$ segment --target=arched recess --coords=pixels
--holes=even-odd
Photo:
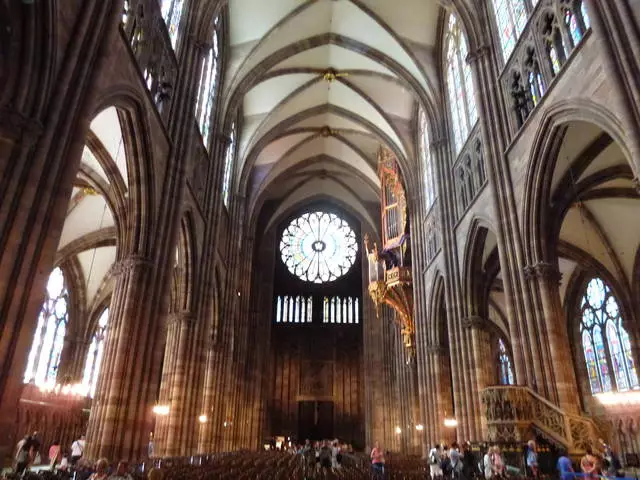
[[[89,346],[98,325],[98,318],[108,305],[113,287],[113,266],[121,258],[128,231],[125,227],[137,222],[132,212],[137,199],[141,198],[138,180],[144,158],[140,137],[144,136],[141,132],[130,99],[115,96],[110,103],[104,101],[90,123],[80,164],[71,194],[55,258],[55,266],[63,267],[71,291],[70,320],[58,372],[57,383],[81,383]],[[149,211],[147,203],[140,211]]]
[[[196,272],[195,271],[196,266],[197,248],[194,242],[194,225],[191,213],[186,211],[181,220],[178,241],[176,248],[172,277],[169,312],[171,313],[184,312],[191,312],[194,307],[193,302],[194,294],[193,290]]]
[[[432,285],[428,319],[432,320],[427,326],[427,349],[426,366],[428,391],[426,400],[421,405],[425,411],[422,412],[423,418],[427,419],[426,429],[429,443],[434,444],[444,439],[450,441],[454,440],[450,429],[446,429],[442,423],[443,418],[455,415],[454,406],[454,388],[453,368],[451,362],[449,327],[446,300],[446,283],[443,275],[437,272]]]
[[[600,414],[592,396],[582,346],[578,311],[584,307],[582,302],[586,283],[593,278],[601,278],[615,296],[619,309],[623,314],[625,327],[635,345],[638,340],[638,303],[633,294],[640,240],[640,225],[636,217],[640,207],[640,197],[633,183],[633,173],[625,134],[619,121],[604,108],[587,100],[576,102],[561,102],[551,107],[544,117],[532,150],[525,185],[523,220],[523,234],[527,264],[553,271],[558,281],[537,292],[542,300],[557,306],[558,316],[553,323],[562,326],[556,335],[562,342],[562,335],[569,339],[567,347],[572,351],[573,368],[582,400],[581,406],[596,416]],[[638,362],[637,353],[633,352],[634,361]]]

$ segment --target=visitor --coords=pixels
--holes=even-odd
[[[385,470],[385,462],[384,451],[380,446],[378,442],[376,442],[373,449],[371,451],[370,456],[372,464],[372,468],[374,476],[374,478],[384,478]]]
[[[328,470],[330,470],[332,466],[332,451],[330,446],[328,440],[325,440],[320,450],[319,454],[320,466],[325,473],[326,474]]]
[[[493,475],[492,460],[493,452],[493,448],[491,445],[487,450],[487,451],[483,458],[484,476],[486,480],[491,479]]]
[[[453,442],[449,451],[449,458],[451,469],[451,477],[456,480],[460,478],[463,470],[463,463],[461,459],[461,456],[457,442]]]
[[[559,456],[556,467],[558,471],[561,480],[571,480],[574,478],[575,474],[571,460],[567,457],[567,452],[563,450],[559,451]]]
[[[585,455],[582,458],[580,464],[581,469],[586,478],[597,478],[599,475],[600,466],[597,457],[593,453],[591,446],[587,446]]]
[[[29,460],[29,455],[28,448],[24,448],[30,438],[28,434],[17,443],[16,448],[15,461],[16,463],[15,470],[17,474],[22,474],[25,470],[28,464]]]
[[[526,461],[526,465],[530,473],[533,478],[538,478],[538,456],[536,444],[534,440],[530,440],[527,444]]]
[[[442,456],[440,450],[440,445],[436,444],[431,449],[429,453],[429,463],[431,479],[434,480],[442,477],[443,474],[441,466]]]
[[[505,465],[501,453],[499,446],[494,446],[492,455],[491,459],[492,469],[492,478],[503,478],[505,474]]]
[[[125,461],[120,461],[117,467],[116,472],[109,477],[109,480],[133,480],[131,476],[128,471],[128,463]]]
[[[108,469],[109,463],[106,458],[100,458],[96,463],[95,467],[95,471],[89,478],[89,480],[106,480],[108,477]],[[77,458],[76,463],[78,459]],[[73,454],[72,457],[73,459]]]
[[[335,439],[332,444],[331,447],[331,451],[332,455],[331,459],[332,467],[333,470],[340,468],[340,465],[338,461],[338,455],[340,455],[339,440]]]
[[[442,476],[445,478],[450,478],[452,475],[452,470],[451,461],[449,457],[449,449],[447,445],[443,445],[441,449],[440,458],[441,456],[440,469],[441,467]]]
[[[55,468],[58,470],[65,472],[68,470],[69,466],[69,456],[68,452],[65,452],[62,456],[62,457],[59,464]]]
[[[61,451],[60,442],[57,440],[52,443],[49,449],[48,453],[49,463],[51,470],[54,470],[61,457]]]
[[[466,441],[463,445],[462,452],[462,459],[463,467],[461,477],[465,480],[471,480],[475,475],[476,470],[477,466],[471,447],[470,442]]]
[[[78,461],[83,455],[86,443],[85,437],[83,434],[81,437],[73,442],[71,446],[71,466],[75,466]]]
[[[611,446],[603,443],[604,451],[604,462],[603,469],[608,477],[623,477],[622,467],[621,463],[617,455],[614,451]]]

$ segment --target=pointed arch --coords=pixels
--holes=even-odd
[[[466,60],[469,53],[468,44],[464,31],[455,14],[450,13],[448,20],[444,43],[445,53],[446,87],[448,98],[450,121],[455,152],[460,152],[477,121],[478,117],[471,67]]]

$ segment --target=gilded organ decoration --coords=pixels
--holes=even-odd
[[[365,234],[364,240],[369,266],[369,292],[378,313],[381,305],[386,304],[395,310],[397,320],[400,326],[404,344],[411,354],[415,353],[414,335],[415,331],[413,315],[413,295],[410,254],[409,229],[406,196],[397,163],[393,153],[382,147],[378,154],[379,165],[378,170],[381,183],[382,195],[381,211],[383,235],[382,242],[383,248],[380,252],[376,243],[371,244],[369,236]]]

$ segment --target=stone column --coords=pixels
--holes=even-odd
[[[559,289],[561,275],[556,266],[545,262],[539,262],[524,268],[525,274],[540,297],[543,310],[542,315],[546,331],[539,333],[542,342],[549,345],[554,380],[559,405],[566,413],[575,414],[579,413],[579,397],[568,333],[565,313],[562,307]]]
[[[480,425],[480,434],[479,438],[486,439],[488,434],[487,421],[486,417],[483,413],[481,407],[480,395],[482,390],[490,385],[490,370],[494,367],[490,353],[490,336],[486,330],[486,322],[481,316],[471,316],[464,319],[463,326],[471,333],[473,361],[474,392],[478,402],[476,419]]]
[[[157,300],[153,298],[155,276],[153,261],[140,255],[131,255],[116,263],[113,270],[116,280],[110,308],[110,327],[106,342],[100,378],[89,421],[86,455],[90,460],[105,457],[113,460],[126,459],[133,460],[145,458],[147,454],[148,438],[152,428],[152,410],[156,397],[159,373],[156,363],[159,359],[157,353],[161,331],[159,320],[152,315],[152,306]]]

